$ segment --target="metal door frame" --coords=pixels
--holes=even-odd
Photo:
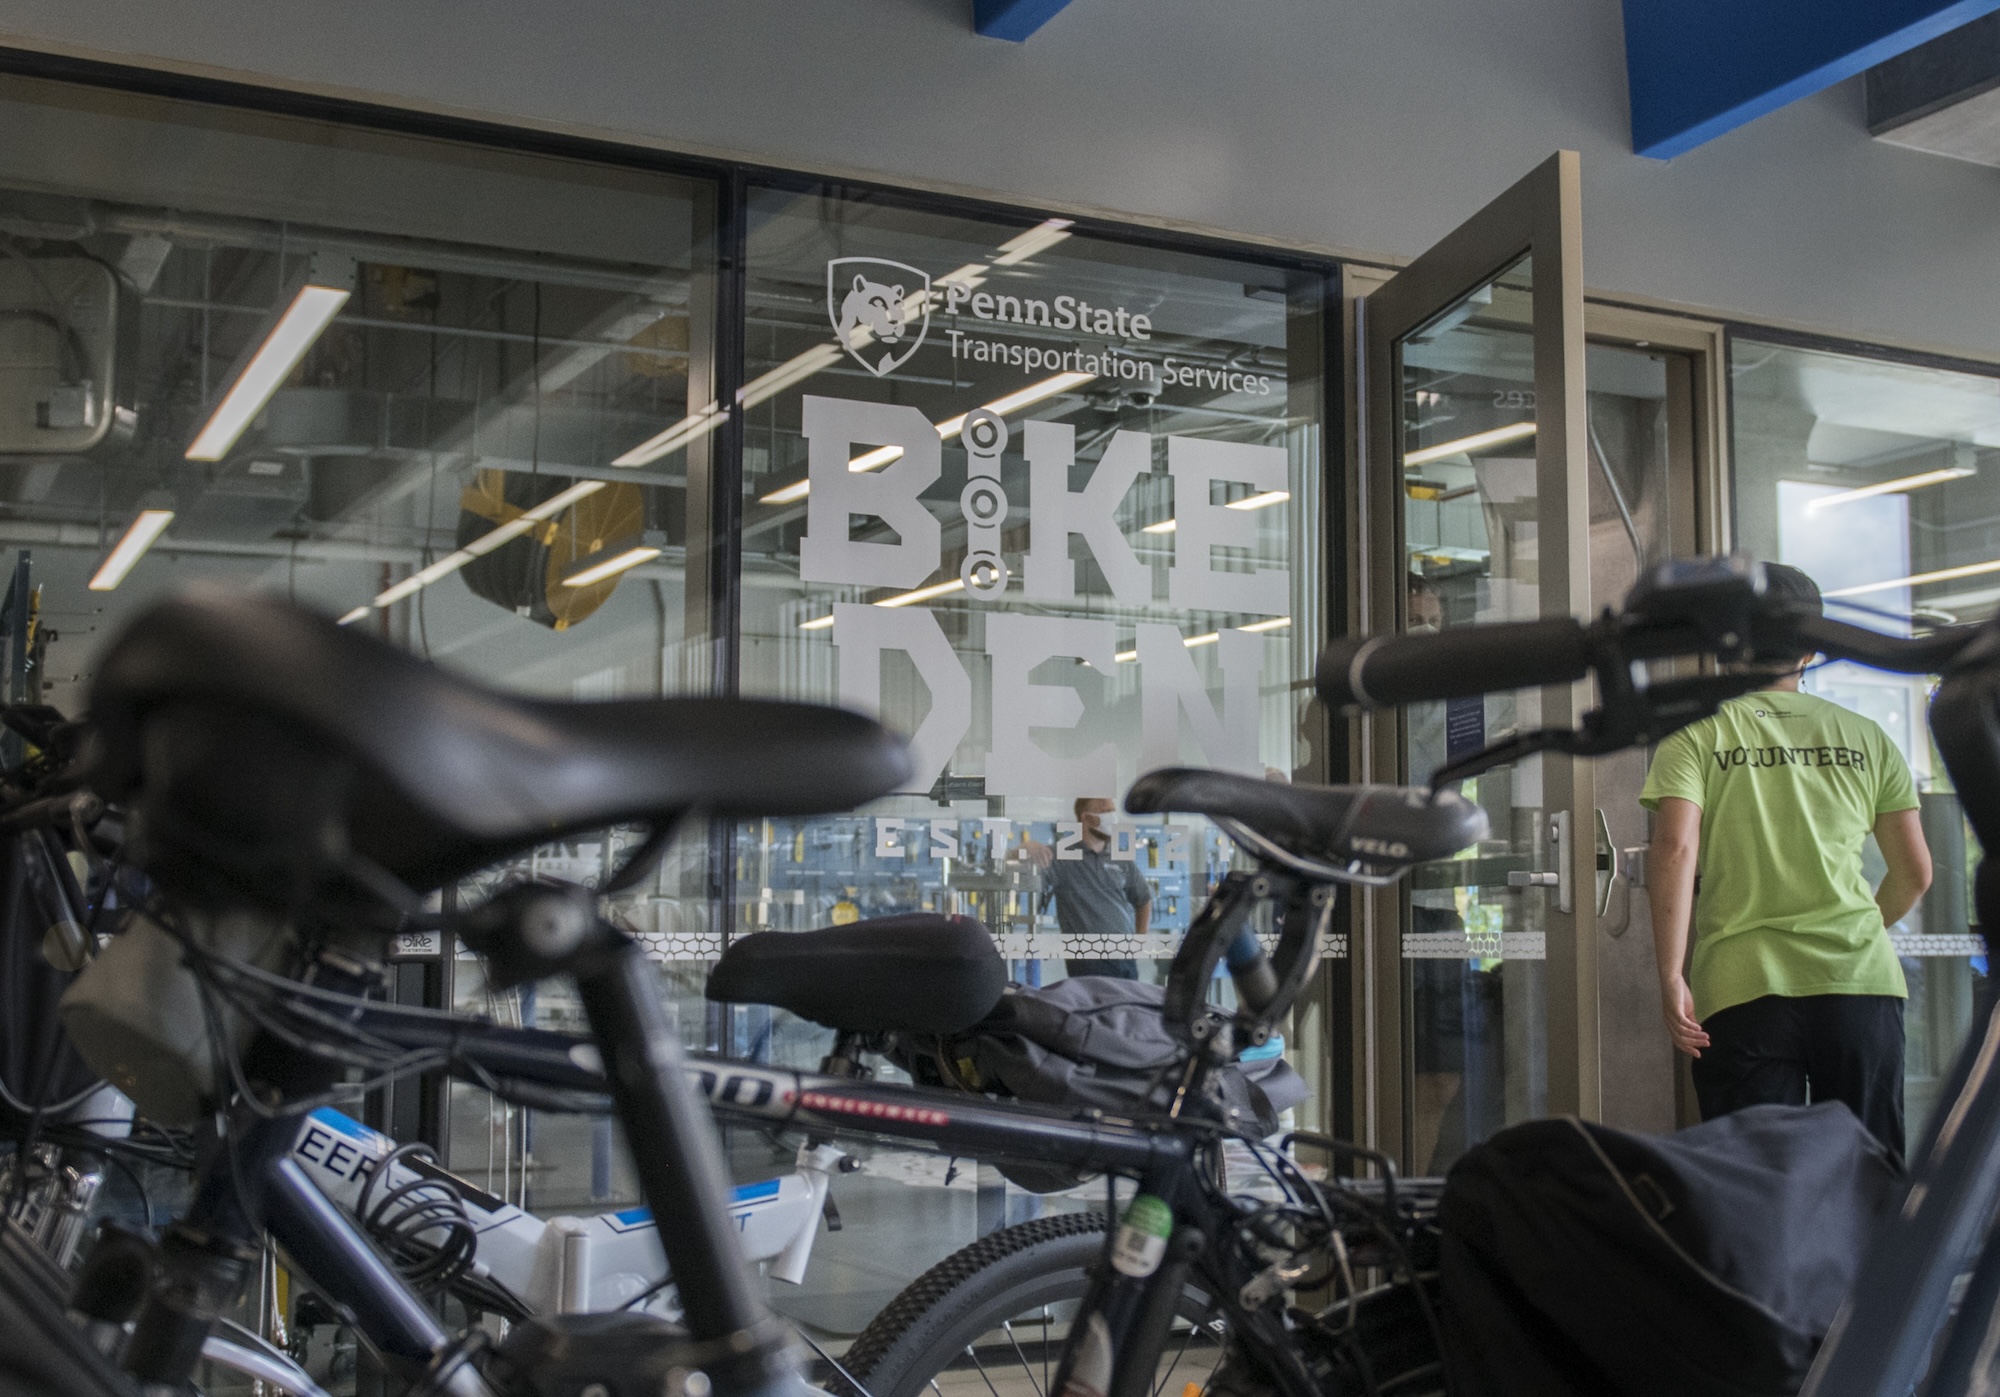
[[[1588,528],[1570,528],[1571,519],[1588,520],[1580,160],[1574,151],[1559,151],[1366,297],[1356,308],[1361,426],[1357,557],[1367,560],[1357,619],[1369,633],[1393,632],[1403,624],[1401,588],[1394,584],[1404,551],[1399,491],[1401,340],[1521,259],[1531,255],[1541,582],[1544,615],[1588,614]],[[1404,1020],[1398,891],[1363,896],[1352,942],[1358,1044],[1357,1123],[1367,1141],[1401,1158],[1408,1153],[1406,1024]],[[1571,912],[1548,915],[1548,1086],[1550,1111],[1594,1117],[1600,1112],[1595,902],[1578,896]],[[1546,809],[1571,811],[1571,829],[1586,830],[1594,796],[1589,765],[1549,754],[1542,759]],[[1400,780],[1399,721],[1363,718],[1356,725],[1357,776],[1365,780]],[[1582,685],[1552,687],[1544,692],[1543,721],[1567,726],[1588,702]],[[1565,851],[1573,888],[1590,889],[1595,877],[1594,841],[1573,837]]]

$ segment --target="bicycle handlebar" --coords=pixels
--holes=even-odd
[[[1417,701],[1469,697],[1487,692],[1571,682],[1588,674],[1590,661],[1586,627],[1571,617],[1469,626],[1429,635],[1360,637],[1333,641],[1320,653],[1314,682],[1321,699],[1337,707],[1373,708]]]
[[[1656,579],[1635,589],[1622,613],[1609,612],[1588,625],[1570,617],[1466,626],[1430,635],[1375,636],[1335,640],[1321,652],[1314,684],[1324,702],[1343,709],[1368,709],[1570,682],[1639,660],[1707,654],[1726,661],[1748,661],[1805,649],[1883,669],[1915,674],[1942,671],[1971,640],[1977,627],[1952,628],[1919,638],[1893,636],[1818,616],[1799,613],[1761,595],[1761,577],[1748,573],[1735,596],[1710,588],[1701,600],[1717,603],[1707,614],[1694,605],[1676,604],[1674,584]]]

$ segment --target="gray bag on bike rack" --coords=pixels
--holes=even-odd
[[[1894,1197],[1896,1172],[1886,1153],[1843,1104],[1754,1106],[1669,1136],[1643,1136],[1569,1118],[1530,1122],[1501,1132],[1461,1157],[1448,1176],[1440,1212],[1444,1333],[1452,1390],[1461,1397],[1739,1397],[1796,1392],[1857,1271],[1872,1228]]]
[[[1010,985],[993,1011],[971,1030],[941,1045],[960,1085],[1050,1105],[1093,1107],[1118,1115],[1166,1108],[1178,1079],[1182,1048],[1164,1023],[1162,987],[1114,977],[1079,976],[1044,987]],[[1266,1135],[1276,1131],[1280,1114],[1307,1099],[1311,1090],[1281,1056],[1236,1064],[1212,1077],[1214,1092],[1245,1133]],[[1048,1191],[1073,1185],[1079,1179],[1044,1168],[1003,1167],[1003,1172],[1030,1191]]]

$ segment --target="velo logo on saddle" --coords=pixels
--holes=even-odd
[[[873,257],[841,257],[827,262],[827,311],[841,346],[875,377],[887,375],[908,361],[923,344],[929,328],[931,294],[929,274],[906,264]]]

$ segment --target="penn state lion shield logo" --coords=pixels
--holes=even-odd
[[[930,280],[927,274],[908,265],[877,258],[843,257],[827,262],[827,310],[839,342],[854,359],[880,378],[905,364],[921,346],[927,333],[930,308]]]

